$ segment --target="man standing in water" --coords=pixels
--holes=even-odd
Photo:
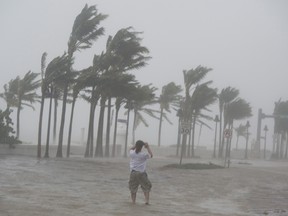
[[[149,193],[151,189],[152,185],[150,181],[146,172],[146,165],[147,159],[152,158],[153,154],[148,144],[149,143],[145,143],[141,140],[138,140],[135,145],[130,150],[130,172],[129,187],[131,194],[132,203],[135,204],[136,200],[136,195],[139,185],[140,185],[144,193],[145,199],[145,204],[149,206]],[[148,153],[147,152],[143,152],[141,151],[143,146],[147,149]]]

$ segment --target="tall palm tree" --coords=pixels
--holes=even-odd
[[[221,90],[220,94],[218,95],[219,105],[219,115],[220,119],[219,126],[219,144],[218,153],[218,157],[223,157],[224,139],[222,135],[225,127],[223,127],[223,114],[225,110],[225,106],[237,98],[239,94],[239,90],[236,89],[229,86]]]
[[[136,142],[135,141],[135,132],[139,124],[142,123],[148,128],[148,124],[143,115],[143,113],[144,113],[151,117],[159,119],[156,115],[160,112],[158,110],[154,110],[148,107],[150,106],[157,103],[156,99],[155,98],[155,92],[157,89],[149,84],[147,85],[137,85],[133,92],[127,97],[127,103],[125,107],[127,110],[126,115],[127,113],[126,135],[124,153],[124,157],[127,157],[128,134],[129,123],[130,117],[130,111],[133,110],[134,112],[134,116],[132,130],[132,143]]]
[[[194,148],[195,134],[196,120],[200,121],[201,125],[208,125],[201,121],[200,118],[204,118],[208,120],[213,120],[213,118],[202,113],[201,114],[202,110],[209,111],[208,106],[214,103],[217,99],[217,89],[214,89],[207,86],[213,82],[210,81],[200,85],[197,85],[191,97],[191,102],[192,122],[192,135],[191,139],[192,143],[191,150],[191,156],[194,157],[195,155]],[[188,149],[188,155],[190,154],[189,147]]]
[[[145,114],[153,118],[159,119],[158,114],[159,116],[159,111],[151,108],[149,108],[153,105],[157,104],[157,99],[156,101],[155,93],[157,89],[150,84],[142,86],[138,86],[137,96],[135,93],[135,97],[133,101],[134,103],[134,117],[133,122],[132,139],[132,143],[135,143],[135,133],[137,128],[141,123],[148,127],[149,125],[145,118],[143,114]]]
[[[181,119],[187,123],[190,122],[192,117],[191,108],[191,102],[190,104],[191,98],[190,91],[192,91],[192,88],[205,78],[208,72],[212,70],[211,68],[204,67],[200,65],[194,69],[191,69],[187,71],[185,69],[183,72],[184,79],[185,93],[185,99],[183,105],[182,112],[183,114]],[[186,149],[187,139],[187,134],[183,134],[182,143],[181,153],[180,160],[180,165],[182,162],[182,158],[185,153]]]
[[[158,103],[160,104],[160,118],[159,122],[158,139],[158,146],[160,146],[161,142],[161,135],[163,116],[170,124],[170,120],[167,117],[164,112],[165,111],[170,113],[171,111],[170,107],[178,109],[179,107],[179,101],[180,101],[182,97],[178,94],[182,91],[182,89],[180,85],[177,85],[173,82],[171,82],[166,85],[162,87],[162,92],[160,96],[159,97]]]
[[[288,101],[281,101],[281,99],[277,102],[275,102],[274,115],[275,116],[274,131],[275,134],[281,135],[281,139],[279,144],[279,142],[277,142],[276,147],[276,158],[283,158],[283,157],[287,158],[288,150],[288,144],[287,140],[288,130],[288,117],[287,119],[288,113]],[[286,148],[284,144],[284,140],[286,137]]]
[[[70,62],[67,55],[65,53],[61,56],[59,56],[55,58],[50,62],[49,63],[45,69],[46,62],[46,58],[47,54],[45,52],[42,56],[41,63],[41,78],[42,76],[41,83],[41,102],[40,113],[38,131],[38,149],[37,153],[38,157],[41,157],[41,141],[42,127],[42,123],[44,104],[45,98],[49,97],[50,99],[49,112],[47,134],[46,146],[45,157],[49,157],[49,144],[50,128],[51,110],[51,106],[53,94],[55,87],[59,81],[63,79],[63,74],[70,65]]]
[[[238,150],[238,145],[239,137],[241,136],[246,137],[246,130],[247,130],[245,125],[240,124],[238,127],[234,128],[234,129],[236,133],[236,150]]]
[[[116,33],[114,37],[109,36],[106,44],[106,50],[104,54],[104,58],[101,66],[103,72],[100,77],[101,81],[99,84],[99,88],[101,92],[101,102],[100,119],[98,127],[98,131],[95,156],[100,155],[101,157],[102,153],[96,153],[98,148],[100,152],[102,148],[101,146],[103,139],[103,123],[104,123],[102,115],[104,115],[106,99],[108,102],[107,108],[106,137],[105,156],[109,157],[110,133],[111,99],[118,96],[118,90],[115,91],[115,85],[118,81],[119,74],[129,71],[133,69],[139,69],[143,67],[147,64],[146,62],[151,58],[146,55],[150,52],[147,48],[141,45],[141,40],[142,40],[139,36],[140,32],[136,32],[130,27],[121,29]]]
[[[37,157],[40,158],[41,158],[41,148],[42,130],[42,125],[44,106],[45,98],[47,94],[48,89],[46,83],[45,81],[44,83],[45,74],[46,62],[47,54],[45,51],[42,55],[41,60],[41,99],[39,119],[38,128],[38,136],[37,153]]]
[[[38,101],[39,96],[37,95],[36,90],[40,87],[41,83],[41,80],[35,80],[39,74],[34,72],[28,71],[21,80],[21,78],[16,79],[18,80],[17,97],[17,124],[16,137],[19,138],[20,132],[20,110],[25,106],[31,107],[34,111],[34,108],[32,104]]]
[[[238,98],[227,104],[225,109],[224,116],[224,128],[228,127],[228,129],[232,130],[234,120],[241,120],[249,117],[252,116],[252,109],[249,103],[244,100],[245,99]],[[231,141],[232,137],[230,137],[227,142],[226,151],[226,156],[230,157],[231,145]]]
[[[73,56],[76,51],[80,51],[84,49],[90,48],[95,40],[97,40],[100,36],[104,34],[104,28],[102,27],[98,28],[100,22],[107,18],[107,16],[97,12],[96,6],[90,6],[90,7],[86,4],[79,15],[76,17],[68,43],[68,57],[72,63]],[[62,157],[63,134],[64,130],[65,119],[66,107],[68,88],[68,82],[66,82],[64,86],[63,97],[62,110],[60,126],[59,135],[58,145],[56,157]],[[71,66],[67,71],[68,74],[71,73]]]

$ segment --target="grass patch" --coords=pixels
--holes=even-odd
[[[183,165],[177,164],[170,164],[165,166],[165,168],[169,168],[186,169],[202,170],[204,169],[220,169],[225,167],[211,163],[206,164],[202,163],[188,163],[186,164],[181,164]]]

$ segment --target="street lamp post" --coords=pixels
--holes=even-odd
[[[250,126],[250,125],[249,121],[247,121],[246,126],[246,142],[245,155],[245,159],[249,158],[248,157],[248,146],[249,134],[249,130],[248,130]]]
[[[264,140],[264,159],[266,159],[266,139],[268,128],[266,124],[264,128],[265,133]]]
[[[218,115],[216,115],[214,120],[215,122],[215,130],[214,145],[213,158],[216,158],[216,145],[217,131],[218,122],[220,121]]]

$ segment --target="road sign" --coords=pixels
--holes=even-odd
[[[232,130],[228,129],[226,129],[225,128],[224,133],[225,138],[230,138],[232,135]]]
[[[188,128],[182,127],[181,129],[181,133],[184,134],[189,134],[190,132],[190,128]]]
[[[184,134],[190,134],[191,126],[191,122],[190,121],[188,122],[181,121],[181,133]]]

